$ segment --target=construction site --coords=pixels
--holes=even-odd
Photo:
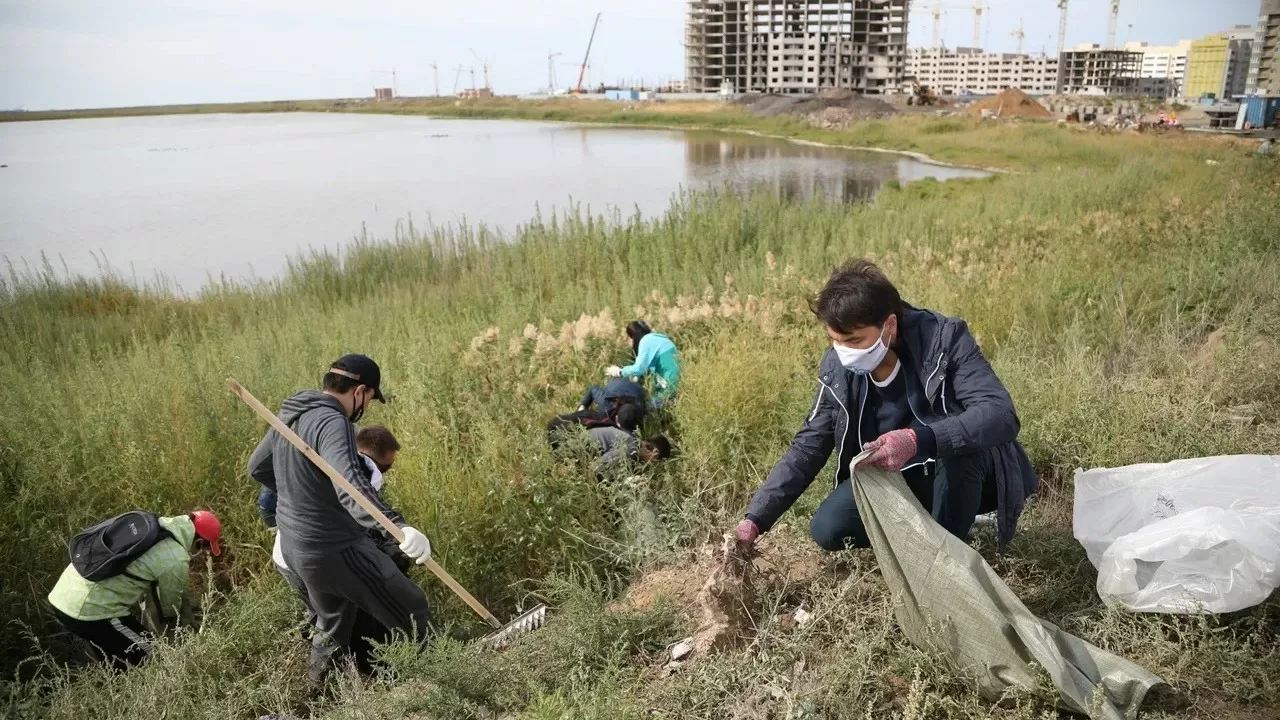
[[[907,46],[908,0],[723,0],[690,0],[685,36],[687,85],[692,92],[805,94],[827,89],[846,89],[865,94],[885,94],[898,91],[904,72]]]
[[[1095,45],[1085,45],[1074,50],[1061,53],[1058,62],[1059,77],[1058,92],[1067,94],[1114,95],[1137,95],[1144,54],[1136,51],[1105,49]]]

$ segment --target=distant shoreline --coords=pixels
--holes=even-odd
[[[69,110],[0,112],[0,123],[60,120],[212,114],[325,113],[408,115],[454,119],[497,119],[588,124],[657,129],[729,132],[829,148],[900,154],[924,163],[996,173],[1009,171],[1010,167],[997,167],[977,157],[939,159],[912,147],[903,147],[890,143],[867,145],[846,132],[815,130],[798,118],[759,118],[731,104],[712,100],[685,100],[651,103],[581,100],[567,96],[527,100],[510,97],[463,101],[450,97],[403,98],[389,101],[359,99],[305,100],[149,106]],[[875,121],[903,125],[922,120],[918,115]]]

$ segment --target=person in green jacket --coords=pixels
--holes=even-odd
[[[654,388],[651,394],[650,407],[656,409],[673,400],[677,392],[681,372],[675,344],[665,335],[653,331],[648,324],[639,319],[627,324],[625,329],[635,355],[635,361],[627,367],[609,366],[604,372],[610,377],[639,381],[647,375],[652,374]]]
[[[144,599],[155,604],[157,612],[166,619],[176,619],[183,605],[191,558],[206,547],[214,556],[220,555],[221,523],[212,512],[195,511],[185,515],[158,518],[159,525],[169,533],[127,565],[125,572],[96,582],[84,579],[73,565],[68,565],[48,597],[56,617],[69,631],[87,641],[116,669],[123,669],[147,659],[149,648],[142,625],[131,614]]]

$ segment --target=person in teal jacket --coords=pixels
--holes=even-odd
[[[650,406],[658,408],[671,401],[677,393],[680,377],[680,368],[676,346],[666,335],[655,332],[644,321],[636,320],[627,324],[626,333],[631,342],[636,361],[627,367],[611,366],[606,369],[606,375],[639,381],[647,375],[652,375],[653,383]]]
[[[177,619],[183,604],[188,578],[190,560],[194,552],[206,547],[216,556],[220,554],[221,523],[212,512],[196,511],[186,515],[158,518],[159,525],[170,533],[127,565],[126,572],[96,582],[83,579],[73,565],[68,565],[47,598],[57,618],[67,629],[90,643],[114,668],[122,670],[145,659],[150,651],[142,626],[132,615],[134,609],[144,600],[154,603],[159,614],[166,619]]]

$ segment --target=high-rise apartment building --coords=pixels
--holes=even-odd
[[[1036,55],[1005,53],[984,53],[981,49],[964,47],[953,50],[917,48],[909,50],[906,61],[906,77],[941,94],[993,94],[1012,88],[1032,94],[1050,94],[1055,91],[1058,77],[1058,58]]]
[[[1260,15],[1254,38],[1246,85],[1246,91],[1250,93],[1269,95],[1280,95],[1280,0],[1263,0],[1260,4]]]
[[[1187,65],[1187,78],[1183,96],[1195,98],[1209,93],[1218,98],[1230,98],[1244,94],[1252,55],[1252,48],[1256,30],[1253,26],[1236,26],[1229,31],[1208,36],[1192,43]]]
[[[1129,42],[1124,44],[1123,50],[1142,53],[1142,61],[1139,76],[1138,93],[1145,95],[1168,98],[1181,96],[1186,77],[1187,61],[1192,43],[1189,39],[1175,45],[1167,46],[1151,46],[1144,42]]]
[[[905,64],[909,0],[689,0],[686,28],[686,79],[692,92],[813,93],[824,89],[843,88],[866,94],[894,93],[901,87]]]

